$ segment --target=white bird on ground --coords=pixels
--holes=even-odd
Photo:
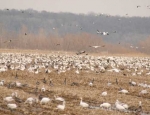
[[[126,110],[125,109],[125,107],[120,104],[118,100],[117,99],[115,105],[117,110],[122,111]]]
[[[64,98],[60,97],[57,97],[54,95],[55,100],[59,101],[63,101],[64,102],[65,101]]]
[[[78,69],[74,72],[77,74],[79,74],[79,70]]]
[[[139,95],[143,94],[142,95],[148,94],[148,91],[147,90],[143,90],[139,93]]]
[[[22,84],[21,83],[16,81],[16,83],[15,81],[16,87],[22,87]]]
[[[81,99],[80,103],[80,107],[81,106],[85,108],[89,107],[89,104],[86,103],[82,101],[82,97],[79,99]]]
[[[129,107],[127,104],[119,102],[118,100],[115,101],[126,109],[130,108]]]
[[[41,87],[41,92],[45,92],[46,90],[44,86],[44,84],[42,88]]]
[[[103,91],[101,95],[103,96],[107,96],[107,91],[104,92]]]
[[[118,92],[125,94],[129,93],[128,90],[123,89]]]
[[[4,80],[1,80],[0,82],[0,86],[3,86],[4,84]]]
[[[7,107],[12,110],[17,108],[17,105],[15,104],[7,104]]]
[[[15,100],[10,96],[11,97],[6,97],[5,96],[4,101],[10,102]]]
[[[57,109],[61,110],[64,110],[65,108],[65,104],[66,102],[64,100],[62,105],[58,105],[57,108]]]
[[[24,102],[30,104],[31,106],[34,102],[38,102],[38,100],[32,97],[28,97],[30,98],[26,98],[28,99]]]
[[[45,104],[49,103],[51,99],[47,97],[43,97],[40,102],[40,104]]]
[[[111,106],[111,104],[107,103],[104,103],[99,106],[107,109],[109,109]]]
[[[92,87],[93,85],[94,79],[93,77],[93,81],[92,79],[89,83],[89,86]]]
[[[132,81],[131,82],[131,78],[129,82],[130,85],[135,86],[136,84],[136,82]]]

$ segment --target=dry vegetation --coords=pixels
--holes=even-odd
[[[76,74],[74,68],[72,70],[64,73],[58,74],[54,71],[48,74],[46,74],[43,69],[42,72],[38,74],[30,73],[27,71],[22,71],[18,70],[18,79],[15,78],[16,72],[17,71],[9,70],[6,72],[0,72],[0,80],[4,80],[6,81],[4,86],[0,86],[0,114],[3,115],[36,115],[34,114],[41,115],[60,115],[58,114],[67,115],[96,115],[100,114],[105,115],[117,115],[136,114],[134,113],[130,113],[120,112],[116,110],[108,110],[99,108],[97,109],[83,108],[79,105],[80,101],[80,97],[83,97],[83,101],[88,103],[92,106],[97,107],[104,102],[109,102],[114,106],[116,99],[129,105],[129,107],[133,107],[138,108],[138,102],[142,100],[142,108],[144,113],[150,112],[150,93],[145,95],[139,95],[139,92],[144,88],[136,86],[129,86],[129,79],[134,79],[135,82],[139,83],[147,81],[147,84],[150,84],[150,77],[145,75],[135,76],[127,75],[129,76],[124,76],[122,72],[120,73],[107,72],[98,74],[94,72],[90,72],[88,73],[84,71],[80,71],[80,74]],[[32,105],[24,104],[25,100],[29,97],[37,97],[38,94],[42,94],[42,96],[52,98],[56,95],[63,97],[66,101],[66,107],[64,111],[56,110],[57,105],[62,103],[56,102],[58,101],[53,100],[47,105],[34,104]],[[18,92],[20,98],[22,102],[15,102],[18,106],[18,108],[12,112],[6,107],[7,103],[3,101],[3,98],[11,95],[14,91]],[[18,81],[24,84],[24,83],[29,86],[20,88],[14,87],[8,88],[8,83]],[[128,90],[130,94],[122,94],[118,93],[118,89],[121,87]],[[88,84],[94,77],[94,86],[91,88]],[[107,91],[108,93],[107,97],[102,97],[101,94],[103,91]],[[41,93],[41,88],[44,84],[46,91]],[[52,79],[53,86],[49,86],[49,79]],[[68,79],[66,85],[64,83],[64,78]],[[107,85],[108,81],[112,83],[111,87]],[[74,82],[78,83],[78,85],[70,86]],[[47,83],[43,83],[43,78],[46,78]],[[118,79],[119,85],[116,84],[116,77]],[[41,84],[37,86],[36,82],[39,81]],[[39,91],[35,92],[36,85]]]
[[[120,41],[119,41],[116,43],[108,43],[103,40],[102,36],[85,33],[81,32],[80,34],[67,34],[63,36],[60,35],[59,36],[56,29],[53,34],[49,34],[45,33],[43,29],[39,30],[40,31],[36,34],[28,32],[28,28],[27,30],[26,26],[22,26],[22,28],[19,33],[4,31],[1,32],[0,41],[0,48],[7,49],[15,49],[38,50],[44,50],[63,51],[75,51],[84,50],[88,52],[100,53],[100,52],[105,54],[109,53],[114,54],[123,54],[140,53],[144,53],[149,54],[149,50],[150,48],[148,44],[150,39],[149,38],[146,40],[139,43],[139,49],[129,47],[132,45],[128,43],[123,43]],[[100,48],[96,49],[89,47],[89,45],[105,45],[105,47]],[[10,40],[12,40],[11,42],[3,43]],[[24,34],[26,33],[27,35]],[[59,44],[61,45],[56,45]],[[141,48],[144,47],[146,48]]]

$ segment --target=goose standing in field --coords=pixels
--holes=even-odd
[[[81,106],[85,108],[89,107],[89,104],[86,103],[82,101],[82,97],[79,99],[81,99],[80,103],[80,107]]]
[[[14,101],[13,97],[9,96],[10,97],[6,97],[2,100],[9,102],[10,102]]]
[[[107,91],[105,91],[100,94],[103,96],[107,96]]]
[[[118,92],[125,94],[129,93],[128,90],[122,89],[119,91]]]
[[[93,81],[92,79],[89,83],[89,86],[92,87],[94,82],[94,79],[93,77]]]
[[[75,73],[78,74],[80,73],[78,67],[77,70],[76,69]]]
[[[38,99],[32,97],[28,97],[30,98],[26,98],[28,99],[24,102],[30,104],[31,106],[34,102],[38,103]]]
[[[42,88],[41,87],[41,92],[45,92],[46,90],[44,86],[44,84]]]
[[[108,109],[111,108],[111,104],[107,103],[102,103],[100,106],[100,107]]]
[[[7,106],[11,111],[17,108],[17,105],[15,104],[7,104]]]
[[[121,103],[121,102],[117,100],[115,101],[126,109],[130,108],[129,107],[127,104],[123,103]]]
[[[132,86],[136,86],[136,82],[135,82],[130,79],[129,84]]]
[[[117,110],[122,111],[126,110],[125,109],[125,107],[120,104],[118,100],[116,100],[115,105]]]
[[[15,83],[16,87],[22,87],[22,83],[21,83],[17,81]]]
[[[50,102],[51,100],[51,99],[47,97],[43,97],[40,102],[40,104],[46,104]]]
[[[65,108],[65,104],[66,102],[64,100],[62,105],[58,105],[57,108],[57,109],[61,110],[64,110]]]
[[[139,95],[143,95],[148,94],[148,91],[146,90],[142,90],[139,94]]]
[[[54,95],[55,100],[64,102],[65,101],[64,98],[60,97],[58,97]]]
[[[4,80],[1,80],[0,82],[0,86],[3,86],[4,84]]]

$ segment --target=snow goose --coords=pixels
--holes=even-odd
[[[0,82],[0,86],[3,86],[4,84],[4,80],[1,80]]]
[[[147,90],[143,90],[139,93],[139,95],[143,94],[142,95],[148,94],[148,91]]]
[[[54,95],[55,100],[64,102],[65,101],[64,98],[60,97],[57,97]]]
[[[15,100],[10,96],[8,97],[6,97],[2,100],[9,102],[11,102]]]
[[[40,102],[40,104],[45,104],[49,103],[51,99],[47,97],[43,97]]]
[[[111,104],[107,103],[104,103],[99,106],[107,109],[109,109],[111,106]]]
[[[122,111],[126,110],[125,109],[125,107],[120,104],[118,100],[117,99],[115,105],[117,110]]]
[[[89,82],[89,86],[92,87],[93,86],[94,78],[93,79],[93,80]]]
[[[38,103],[38,99],[32,97],[28,97],[30,98],[26,98],[28,99],[24,102],[30,104],[31,106],[34,102]]]
[[[136,82],[132,81],[131,82],[131,78],[129,82],[130,85],[135,86],[136,84]]]
[[[57,108],[57,109],[61,110],[64,110],[65,108],[65,104],[66,102],[64,100],[62,105],[58,105]]]
[[[11,108],[11,111],[17,108],[17,105],[15,104],[7,104],[7,106],[10,110]]]
[[[42,88],[41,87],[41,92],[45,92],[46,90],[44,86],[44,84]]]
[[[86,103],[82,101],[82,97],[79,99],[81,99],[80,103],[80,107],[81,106],[85,108],[89,107],[89,104]]]
[[[118,92],[125,94],[129,93],[128,90],[122,89]]]
[[[103,96],[107,96],[107,91],[104,92],[103,91],[101,95]]]
[[[16,87],[22,87],[22,84],[21,83],[16,81],[15,83]]]

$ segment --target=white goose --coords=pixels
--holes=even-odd
[[[107,91],[104,91],[104,93],[103,91],[101,95],[103,96],[107,96]]]
[[[126,110],[125,109],[125,107],[120,104],[118,100],[117,99],[115,105],[117,110],[122,111]]]
[[[64,98],[60,97],[57,97],[54,95],[55,100],[64,102],[65,101]]]
[[[46,90],[44,86],[44,84],[42,88],[41,87],[41,92],[45,92]]]
[[[125,94],[129,93],[128,90],[123,89],[118,92]]]
[[[104,103],[99,106],[107,109],[109,109],[111,106],[111,104],[107,103]]]
[[[0,82],[0,86],[3,86],[4,84],[4,80],[1,80]]]
[[[79,99],[81,99],[80,103],[80,107],[81,106],[85,108],[89,107],[89,104],[86,103],[82,101],[82,97]]]
[[[15,100],[11,97],[11,96],[10,97],[6,97],[5,96],[4,101],[11,102]]]
[[[65,108],[65,104],[66,102],[64,100],[62,105],[58,105],[57,108],[57,109],[61,110],[64,110]]]
[[[12,110],[17,108],[17,105],[15,104],[7,104],[7,107]]]
[[[51,99],[47,97],[43,97],[41,101],[40,100],[40,104],[45,104],[49,103]]]
[[[31,106],[34,102],[38,103],[38,99],[32,98],[34,97],[28,97],[30,98],[26,98],[28,99],[24,102],[30,104]]]

